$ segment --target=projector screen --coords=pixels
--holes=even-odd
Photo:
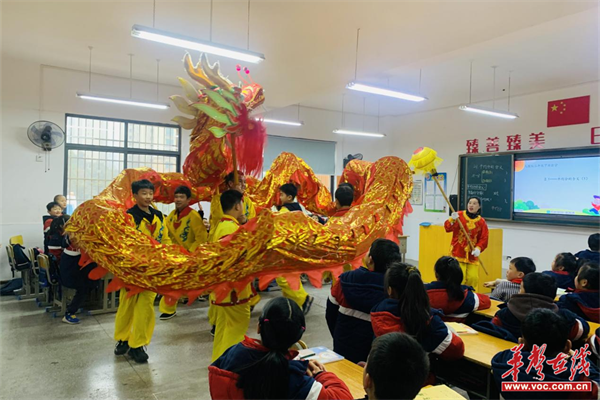
[[[524,160],[515,161],[514,170],[514,197],[513,208],[515,215],[538,215],[563,215],[593,218],[600,218],[600,157],[596,156],[589,157],[555,158]]]

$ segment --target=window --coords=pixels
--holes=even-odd
[[[66,115],[65,178],[64,188],[67,196],[69,213],[81,203],[92,198],[104,190],[121,171],[127,168],[149,167],[158,172],[180,172],[181,131],[178,126],[72,115]],[[174,206],[156,205],[165,213]]]

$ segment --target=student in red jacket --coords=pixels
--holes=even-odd
[[[430,302],[431,308],[443,310],[444,315],[441,317],[443,321],[464,322],[470,313],[476,311],[490,308],[491,304],[489,296],[481,294],[475,293],[473,288],[465,285],[461,285],[463,278],[463,273],[459,263],[455,258],[447,256],[442,256],[436,263],[434,269],[435,271],[436,281],[425,285]]]
[[[464,344],[458,336],[449,330],[441,318],[441,312],[430,308],[429,299],[417,268],[400,262],[393,262],[387,271],[385,278],[385,288],[389,298],[384,300],[371,310],[371,319],[374,332],[377,337],[390,332],[404,332],[414,337],[423,347],[426,352],[438,355],[443,359],[452,360],[462,358],[464,351]]]
[[[575,291],[561,296],[558,302],[558,307],[562,309],[566,309],[571,311],[581,317],[596,323],[600,323],[600,306],[599,285],[600,277],[598,264],[587,260],[581,267],[575,279]]]
[[[279,297],[267,302],[259,319],[258,330],[262,340],[252,339],[247,337],[240,343],[231,347],[209,367],[209,382],[211,399],[353,399],[352,395],[347,387],[334,373],[327,372],[319,362],[294,360],[298,353],[288,349],[301,338],[305,330],[305,320],[304,313],[294,301],[283,297]]]

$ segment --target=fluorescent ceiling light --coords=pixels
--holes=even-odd
[[[155,103],[138,100],[117,98],[98,95],[90,94],[77,93],[77,97],[83,99],[114,103],[128,105],[143,107],[158,109],[168,109],[170,106],[167,104]]]
[[[468,105],[463,105],[459,107],[461,110],[473,112],[482,114],[509,119],[514,119],[519,118],[517,114],[506,112],[488,108],[466,104]]]
[[[289,121],[272,119],[264,118],[266,119],[261,119],[266,123],[277,124],[293,126],[302,126],[304,122],[300,121]]]
[[[132,28],[131,35],[135,37],[191,50],[197,50],[204,53],[214,54],[225,57],[252,63],[259,63],[265,59],[263,54],[202,40],[152,28],[135,24]]]
[[[420,102],[428,99],[427,98],[420,96],[413,95],[401,92],[369,85],[353,82],[349,82],[346,88],[353,90],[369,93],[391,97],[406,100],[416,102]]]
[[[385,134],[356,131],[347,130],[343,129],[337,129],[333,131],[333,133],[347,135],[364,136],[381,138],[386,136]]]

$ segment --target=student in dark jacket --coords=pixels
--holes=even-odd
[[[387,239],[377,239],[372,244],[369,251],[363,261],[363,266],[355,270],[343,273],[331,288],[331,292],[327,301],[326,316],[327,323],[334,342],[334,351],[349,360],[356,363],[366,360],[371,348],[371,343],[374,337],[370,315],[371,309],[385,298],[384,287],[384,279],[387,268],[390,263],[400,258],[399,248],[397,244]]]
[[[516,338],[522,336],[521,327],[523,321],[528,314],[534,309],[541,308],[546,309],[559,314],[565,319],[570,329],[568,338],[573,341],[587,338],[589,331],[589,324],[582,318],[567,310],[560,310],[554,302],[557,289],[555,280],[551,277],[540,273],[532,273],[525,276],[521,285],[521,293],[512,296],[506,306],[498,311],[492,320],[493,324],[507,330]]]
[[[364,400],[395,399],[414,399],[417,395],[427,379],[429,370],[429,360],[421,345],[412,337],[403,333],[395,332],[386,334],[375,339],[363,372],[363,385],[367,396]]]
[[[552,262],[551,271],[543,271],[542,273],[546,275],[551,276],[555,279],[558,288],[564,289],[575,288],[574,281],[577,271],[577,259],[572,253],[559,253]]]
[[[434,268],[437,281],[424,285],[429,297],[431,308],[442,310],[444,314],[441,320],[451,322],[464,322],[470,313],[479,310],[490,309],[491,303],[489,296],[476,293],[472,287],[461,284],[463,277],[463,273],[459,263],[455,258],[447,256],[442,256],[436,263]]]
[[[590,235],[588,239],[588,243],[589,249],[583,250],[575,254],[575,258],[576,257],[581,260],[585,260],[595,262],[596,264],[600,264],[600,233],[597,233]]]
[[[600,277],[598,264],[588,261],[583,264],[579,271],[575,280],[575,291],[561,296],[558,302],[559,308],[568,310],[587,320],[597,323],[600,323],[600,307],[599,284]]]
[[[258,330],[261,340],[252,339],[247,337],[240,343],[231,347],[209,367],[209,382],[211,399],[353,399],[348,387],[334,374],[326,371],[322,365],[313,361],[293,360],[299,353],[288,349],[303,336],[305,329],[305,317],[299,306],[288,298],[279,297],[269,301],[265,306],[259,319]]]
[[[57,203],[53,201],[47,204],[47,208],[48,214],[43,216],[44,247],[44,253],[48,254],[53,253],[51,254],[57,253],[59,257],[62,250],[61,243],[62,245],[62,236],[54,234],[50,232],[51,225],[54,220],[62,215],[62,210],[61,206]],[[51,249],[54,252],[50,252]]]
[[[279,211],[283,213],[287,212],[298,211],[303,211],[300,205],[296,200],[298,190],[296,186],[292,183],[288,183],[280,186],[280,199],[281,205]]]
[[[386,292],[389,297],[374,307],[370,314],[374,333],[378,337],[391,332],[404,332],[416,338],[426,352],[438,355],[441,359],[452,360],[462,358],[464,351],[464,344],[458,335],[449,330],[441,318],[441,312],[430,308],[429,299],[426,292],[418,268],[399,262],[393,262],[388,268],[385,279],[385,286]]]
[[[593,362],[589,362],[589,377],[581,369],[575,369],[575,377],[571,379],[572,369],[578,361],[570,354],[571,342],[568,338],[570,329],[567,322],[562,316],[547,309],[537,309],[530,312],[523,321],[522,328],[522,336],[519,340],[523,365],[516,372],[516,377],[508,372],[513,368],[508,362],[513,359],[513,352],[509,349],[496,354],[492,360],[492,371],[496,382],[504,398],[508,400],[520,399],[598,399],[598,383],[600,379],[600,374]],[[535,391],[521,392],[501,391],[501,382],[513,383],[515,379],[519,382],[533,382],[540,381],[546,383],[562,383],[591,381],[592,390],[588,392],[561,392]],[[543,381],[536,368],[527,369],[535,357],[532,353],[534,345],[540,347],[546,345],[544,353],[545,358],[541,370],[544,376]],[[547,361],[565,358],[565,363],[563,372],[556,373],[554,367]],[[585,361],[590,361],[584,356]]]

